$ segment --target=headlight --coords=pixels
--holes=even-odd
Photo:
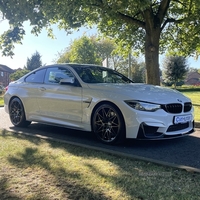
[[[161,108],[161,106],[157,104],[150,103],[138,101],[125,101],[125,103],[126,103],[133,108],[137,110],[144,111],[153,112]]]

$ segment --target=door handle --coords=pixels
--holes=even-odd
[[[41,91],[45,91],[47,89],[44,87],[40,87],[39,90]]]

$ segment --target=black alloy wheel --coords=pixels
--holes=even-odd
[[[98,139],[102,141],[103,143],[112,144],[119,143],[123,142],[125,134],[124,121],[122,117],[120,112],[113,105],[109,104],[102,104],[95,110],[92,121],[92,125],[93,131],[96,135]]]
[[[17,127],[24,127],[28,126],[31,122],[30,121],[26,121],[25,113],[23,105],[19,98],[15,98],[11,100],[9,107],[9,113],[10,119],[13,125]]]

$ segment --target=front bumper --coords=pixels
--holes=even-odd
[[[188,112],[182,112],[178,114],[167,113],[167,112],[161,109],[155,112],[148,112],[132,110],[129,110],[128,115],[127,114],[125,118],[126,126],[126,138],[147,139],[162,139],[180,137],[184,135],[190,134],[195,131],[194,130],[194,123],[193,108]],[[181,116],[190,116],[190,120],[184,123],[175,122],[175,118]]]
[[[148,124],[142,123],[141,123],[138,131],[137,138],[138,139],[158,140],[163,139],[167,139],[176,138],[188,135],[194,132],[194,120],[193,122],[189,122],[181,124],[170,125],[165,133],[159,131],[159,127],[151,126],[146,125]],[[174,134],[169,134],[172,133]]]

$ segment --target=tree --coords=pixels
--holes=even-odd
[[[70,47],[68,47],[64,50],[61,51],[63,52],[58,52],[57,59],[54,60],[54,62],[59,63],[70,63],[70,57],[69,59],[70,53]]]
[[[95,46],[91,40],[86,36],[81,37],[81,38],[74,41],[72,47],[71,45],[71,50],[70,57],[69,57],[72,62],[82,63],[99,64],[101,63],[101,59],[96,56]]]
[[[145,54],[145,59],[147,75],[147,83],[158,85],[160,84],[159,67],[159,53],[164,53],[167,49],[183,55],[197,55],[200,51],[200,44],[199,35],[200,29],[199,22],[200,4],[199,0],[122,0],[118,1],[114,0],[62,0],[44,0],[40,1],[36,0],[16,0],[14,4],[12,1],[1,0],[0,5],[0,10],[5,18],[9,20],[10,25],[10,29],[3,34],[0,41],[3,54],[12,56],[12,51],[14,47],[14,43],[20,43],[25,33],[23,27],[23,22],[29,20],[32,27],[33,25],[32,33],[38,35],[43,27],[49,28],[49,35],[52,36],[51,24],[58,24],[58,27],[65,29],[67,33],[71,33],[72,29],[77,29],[82,26],[95,24],[100,31],[105,35],[116,39],[116,43],[122,47],[121,49],[127,53],[132,49]]]
[[[176,56],[168,56],[170,57],[166,57],[164,61],[164,76],[165,82],[169,82],[173,83],[175,88],[176,88],[178,82],[184,80],[186,73],[187,75],[188,69],[187,61],[184,57]]]
[[[11,74],[9,78],[10,78],[11,81],[16,81],[17,80],[29,72],[31,72],[29,70],[25,69],[19,69],[17,70],[13,73]]]
[[[200,69],[192,67],[189,67],[188,72],[188,73],[193,72],[195,72],[200,73],[198,72]]]
[[[108,58],[109,63],[108,61],[109,66],[111,66],[114,70],[118,71],[123,74],[127,76],[128,76],[128,58],[125,58],[121,55],[117,54],[117,52],[114,52],[112,56],[111,56],[109,60]]]
[[[42,66],[41,55],[40,56],[39,52],[36,51],[31,57],[32,58],[27,58],[27,63],[25,67],[27,69],[31,71],[38,68]]]
[[[70,46],[66,48],[66,50],[58,55],[59,57],[57,61],[57,63],[70,63],[68,62],[75,63],[85,63],[96,64],[101,65],[104,59],[110,56],[114,48],[114,44],[111,40],[107,39],[99,40],[96,36],[86,37],[88,36],[83,36],[71,42]]]
[[[116,54],[116,51],[109,59],[109,63],[108,61],[109,67],[110,67],[119,72],[123,74],[128,77],[129,75],[129,63],[130,65],[130,76],[129,78],[135,82],[139,83],[143,83],[146,82],[145,63],[143,62],[138,62],[138,61],[135,57],[131,56],[130,57],[130,62],[128,58],[124,58],[122,55]]]
[[[131,72],[132,80],[137,83],[144,83],[145,81],[145,64],[143,63],[138,63],[136,59],[134,59],[132,64],[131,67]]]
[[[116,48],[116,45],[114,41],[108,38],[99,39],[95,36],[94,36],[90,39],[92,39],[96,47],[97,54],[101,59],[103,61],[107,58],[111,57],[113,52]]]
[[[96,55],[96,48],[94,44],[91,40],[91,39],[86,36],[83,36],[82,38],[76,39],[71,43],[70,47],[68,47],[66,52],[58,59],[58,63],[63,62],[80,63],[99,64],[101,63],[101,59]]]

